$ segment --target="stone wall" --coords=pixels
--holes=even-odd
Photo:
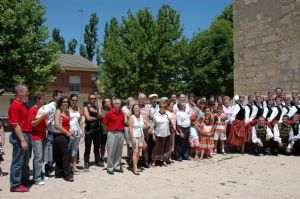
[[[234,89],[236,94],[240,94],[247,95],[252,94],[256,91],[261,91],[264,96],[269,89],[273,89],[277,87],[282,87],[285,93],[289,95],[291,91],[300,91],[300,0],[233,0],[234,31]]]

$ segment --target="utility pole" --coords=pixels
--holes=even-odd
[[[83,20],[83,11],[85,10],[81,9],[79,11],[81,14],[81,26],[80,24],[81,28],[80,26],[81,30],[80,34],[80,38],[79,47],[82,43],[82,34],[83,30],[82,26]]]

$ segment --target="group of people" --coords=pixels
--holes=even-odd
[[[139,93],[137,99],[130,96],[122,107],[122,101],[113,95],[109,98],[105,98],[98,104],[97,96],[91,92],[88,97],[88,101],[81,110],[78,104],[78,95],[72,94],[68,97],[63,95],[62,91],[57,90],[53,91],[53,100],[46,105],[45,93],[34,93],[35,106],[28,108],[28,89],[26,85],[16,85],[16,97],[9,107],[8,116],[8,123],[12,132],[9,139],[13,147],[13,153],[10,172],[10,191],[15,192],[27,192],[29,184],[43,185],[53,171],[56,178],[62,178],[67,181],[73,182],[75,173],[81,172],[77,166],[79,159],[79,139],[84,138],[84,158],[83,170],[88,172],[91,165],[90,156],[92,144],[93,146],[95,166],[106,167],[108,174],[112,175],[116,172],[124,173],[121,162],[124,142],[127,147],[128,164],[132,169],[133,174],[140,175],[143,169],[158,166],[156,165],[167,166],[175,161],[179,162],[193,158],[197,160],[211,158],[219,152],[224,155],[235,150],[252,152],[256,155],[263,153],[267,155],[281,153],[286,154],[299,153],[299,123],[300,105],[297,93],[293,93],[292,98],[284,96],[281,88],[268,92],[268,98],[264,99],[257,91],[254,96],[248,96],[248,103],[244,105],[245,96],[233,96],[234,105],[228,96],[207,99],[203,97],[198,98],[192,93],[187,96],[181,94],[178,100],[176,94],[159,99],[157,94],[149,94],[149,103],[144,93]],[[30,180],[28,163],[33,153],[33,179]]]

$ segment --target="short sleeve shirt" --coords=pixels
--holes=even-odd
[[[32,141],[43,140],[47,139],[46,138],[46,120],[44,119],[42,119],[40,123],[35,127],[32,128],[31,137]],[[37,113],[39,109],[38,107],[34,106],[29,110],[30,119],[31,121],[36,120]]]
[[[106,124],[107,130],[108,131],[124,131],[125,124],[123,123],[125,122],[124,117],[124,113],[125,112],[121,111],[118,113],[116,112],[114,108],[113,108],[109,111],[108,111],[104,117],[103,122],[105,126]]]
[[[20,126],[21,130],[24,132],[30,133],[32,130],[31,126],[30,117],[27,109],[25,105],[17,99],[15,99],[11,104],[8,111],[8,124],[12,131],[13,131],[12,125],[16,124]]]

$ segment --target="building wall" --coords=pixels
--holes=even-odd
[[[265,95],[269,89],[273,89],[281,86],[288,95],[292,91],[300,91],[300,0],[234,0],[233,5],[234,27],[234,89],[236,94],[240,94],[247,95],[252,94],[256,91],[260,91]]]
[[[72,76],[80,76],[80,85],[81,83],[80,93],[90,93],[94,91],[95,91],[95,85],[93,81],[91,79],[92,74],[96,72],[84,71],[65,71],[63,74],[59,75],[53,84],[49,86],[48,90],[51,92],[55,89],[57,89],[61,90],[66,93],[70,93],[69,90],[69,77]]]

